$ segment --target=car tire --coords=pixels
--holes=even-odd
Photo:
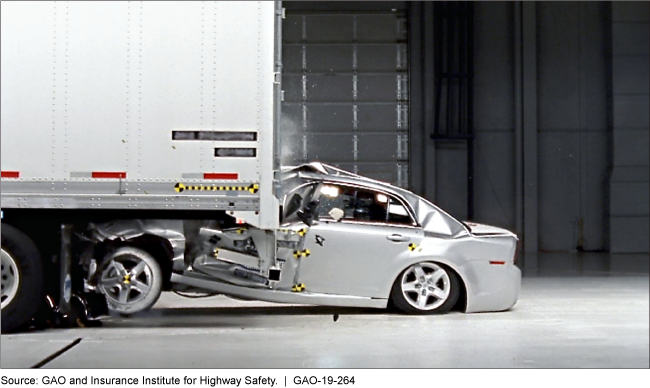
[[[150,309],[160,297],[162,291],[163,279],[161,267],[155,258],[147,252],[138,248],[126,246],[117,249],[108,255],[103,265],[99,282],[99,288],[106,296],[109,310],[124,316],[127,316]]]
[[[1,260],[2,272],[1,313],[1,329],[2,333],[12,331],[27,323],[34,316],[44,299],[44,275],[42,258],[38,249],[32,240],[25,234],[10,225],[3,224],[1,230]]]
[[[392,288],[390,297],[393,305],[402,312],[409,314],[438,314],[447,312],[455,305],[458,300],[460,292],[460,285],[458,277],[452,270],[440,264],[432,262],[420,262],[410,266],[398,276]]]

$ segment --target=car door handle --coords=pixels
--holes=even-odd
[[[410,237],[404,236],[397,234],[392,234],[385,237],[388,239],[395,242],[405,242],[410,241]]]

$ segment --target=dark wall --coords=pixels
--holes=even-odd
[[[611,201],[609,205],[610,215],[610,244],[612,252],[649,252],[649,178],[650,174],[649,163],[649,83],[650,64],[649,57],[650,38],[649,25],[650,2],[612,2],[611,23],[612,64],[611,77],[612,134],[611,138],[612,164],[610,183]]]
[[[611,250],[615,252],[648,252],[649,107],[648,2],[475,2],[473,8],[474,43],[473,112],[474,151],[473,178],[468,184],[467,142],[435,142],[429,137],[433,129],[432,115],[435,98],[433,48],[440,42],[436,38],[432,3],[421,2],[284,2],[286,8],[295,12],[404,12],[408,15],[409,81],[409,187],[459,218],[468,217],[468,185],[473,185],[473,220],[515,230],[529,242],[529,249],[544,251],[589,250]]]
[[[539,250],[565,250],[581,246],[587,250],[601,250],[607,246],[604,230],[606,206],[605,202],[608,162],[607,153],[608,134],[606,81],[609,55],[606,43],[609,26],[607,20],[608,4],[597,2],[540,2],[537,6],[538,113],[539,215]]]

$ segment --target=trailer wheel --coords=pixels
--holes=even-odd
[[[19,230],[7,224],[3,224],[1,230],[1,329],[3,333],[14,330],[28,322],[34,315],[44,299],[44,290],[43,265],[40,253],[31,239]]]
[[[163,280],[162,270],[155,258],[147,252],[141,249],[127,246],[119,248],[110,254],[105,262],[100,281],[100,289],[106,296],[109,309],[123,315],[130,315],[151,308],[161,295]]]

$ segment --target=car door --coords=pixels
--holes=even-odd
[[[319,218],[312,225],[305,237],[304,247],[310,253],[301,259],[298,278],[310,292],[385,298],[386,283],[391,282],[396,274],[388,274],[387,270],[395,260],[408,256],[410,251],[419,244],[424,234],[414,220],[405,202],[396,197],[381,191],[346,185],[326,183],[320,188]]]

